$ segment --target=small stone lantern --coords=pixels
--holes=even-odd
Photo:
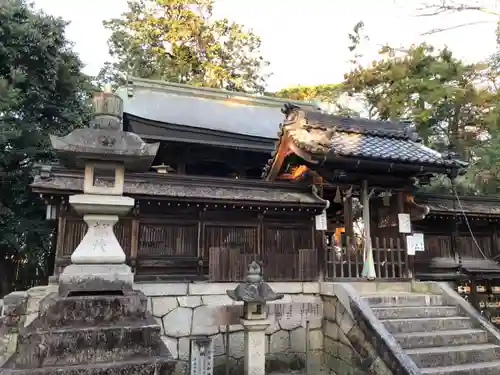
[[[245,375],[265,375],[265,349],[266,347],[265,332],[270,323],[267,314],[267,302],[282,299],[284,295],[275,293],[268,284],[263,281],[261,274],[261,269],[257,262],[252,262],[249,267],[245,281],[241,283],[233,290],[227,290],[228,295],[233,301],[243,302],[244,311],[240,321],[244,328],[244,340],[245,352],[244,363]]]

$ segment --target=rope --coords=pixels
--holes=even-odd
[[[453,184],[452,189],[458,204],[461,212],[465,220],[468,229],[472,239],[475,245],[484,259],[488,260],[488,259],[482,250],[476,239],[473,232],[466,214],[456,190],[456,188]]]

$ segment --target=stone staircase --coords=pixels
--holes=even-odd
[[[486,331],[476,327],[473,320],[461,313],[457,306],[447,306],[442,296],[435,294],[420,294],[408,292],[370,294],[362,297],[370,306],[375,315],[384,325],[409,356],[421,370],[422,374],[445,375],[500,375],[500,346],[490,341]]]

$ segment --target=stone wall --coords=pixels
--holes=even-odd
[[[148,298],[149,309],[162,328],[163,339],[175,358],[180,360],[176,373],[183,374],[187,373],[191,338],[198,336],[208,336],[214,341],[214,350],[215,374],[225,374],[225,363],[229,364],[231,374],[242,374],[243,356],[243,328],[240,324],[224,325],[214,324],[214,311],[219,308],[236,304],[226,294],[226,289],[234,289],[237,284],[229,283],[137,283],[134,288],[141,290]],[[298,313],[273,322],[267,331],[266,360],[269,370],[301,368],[305,365],[306,349],[306,331],[304,319]],[[275,292],[285,294],[284,299],[276,302],[280,304],[293,303],[322,303],[319,294],[319,283],[269,283]],[[321,317],[309,318],[309,358],[318,356],[313,354],[322,352],[323,338]]]
[[[388,375],[392,374],[365,336],[358,324],[349,313],[339,299],[335,296],[323,296],[324,318],[324,355],[325,367],[332,370],[338,375],[366,375],[370,374],[383,375]]]

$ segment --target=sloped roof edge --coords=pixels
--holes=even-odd
[[[184,84],[173,83],[165,81],[140,78],[132,76],[128,78],[128,82],[126,86],[122,86],[117,89],[117,93],[126,88],[128,95],[133,95],[134,88],[144,88],[175,93],[179,95],[212,97],[214,99],[234,99],[235,101],[248,102],[248,104],[274,106],[281,108],[288,103],[303,107],[308,107],[317,109],[317,103],[310,101],[301,101],[267,96],[256,94],[251,94],[221,89],[202,87]]]

